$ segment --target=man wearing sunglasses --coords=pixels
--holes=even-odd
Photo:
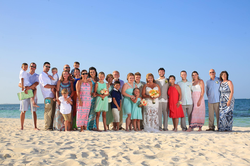
[[[214,121],[214,112],[215,112],[217,120],[217,127],[218,129],[219,117],[219,100],[220,94],[219,90],[220,84],[220,79],[217,77],[214,69],[210,69],[209,72],[210,78],[206,83],[206,92],[208,99],[209,117],[209,129],[205,130],[208,131],[213,131],[215,130]]]
[[[39,76],[39,80],[40,86],[44,99],[44,105],[45,103],[44,112],[45,130],[53,130],[53,122],[55,111],[56,102],[53,100],[55,97],[52,91],[51,90],[52,88],[56,88],[56,85],[52,85],[51,80],[48,75],[48,73],[50,69],[50,64],[49,62],[45,62],[43,66],[43,71]]]
[[[25,114],[29,107],[31,108],[31,111],[33,115],[33,118],[34,130],[40,130],[37,127],[37,115],[36,113],[37,107],[33,107],[31,104],[30,99],[24,99],[26,100],[22,100],[20,104],[20,108],[21,112],[20,116],[21,126],[21,131],[23,128],[25,118]],[[29,81],[31,84],[30,89],[35,89],[36,87],[39,83],[39,75],[35,73],[36,67],[36,63],[32,62],[30,65],[30,72],[28,73]],[[35,103],[37,103],[37,96],[34,97]],[[21,83],[19,83],[19,87],[22,88]]]

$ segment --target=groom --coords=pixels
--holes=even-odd
[[[158,111],[159,121],[159,129],[162,130],[162,114],[163,116],[163,129],[164,131],[168,131],[168,97],[167,93],[169,85],[168,79],[165,78],[165,69],[163,68],[159,68],[158,71],[159,76],[160,76],[156,81],[156,83],[160,86],[161,92],[161,96],[159,98],[159,107]]]

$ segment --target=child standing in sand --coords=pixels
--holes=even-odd
[[[133,103],[132,105],[131,118],[134,128],[135,131],[141,131],[140,126],[140,120],[142,120],[142,114],[140,102],[141,102],[140,91],[140,89],[138,88],[134,88],[133,93],[135,97],[135,99],[131,99]],[[138,130],[136,129],[138,128]]]
[[[106,113],[108,110],[108,99],[109,93],[108,88],[109,88],[107,83],[104,82],[105,76],[104,72],[100,72],[99,75],[99,83],[98,81],[95,85],[95,92],[97,97],[96,100],[95,107],[96,117],[96,121],[97,131],[101,131],[99,129],[99,120],[100,114],[102,111],[103,123],[104,127],[104,131],[107,131],[106,118]],[[104,92],[105,91],[107,92]]]
[[[122,107],[121,106],[122,102],[121,101],[121,92],[119,91],[120,87],[120,83],[119,81],[115,81],[114,84],[114,88],[111,93],[112,98],[111,109],[112,107],[112,112],[114,119],[113,123],[114,127],[114,130],[117,131],[119,130],[119,125],[120,117],[119,115]]]
[[[29,88],[30,90],[31,83],[29,81],[29,77],[27,72],[26,72],[28,68],[28,64],[27,63],[23,63],[21,67],[21,70],[19,75],[20,83],[21,83],[22,91],[24,91],[27,95],[28,93]],[[35,102],[34,97],[36,96],[37,90],[36,88],[31,89],[33,90],[33,97],[31,99],[34,107],[39,107]]]
[[[70,106],[74,103],[72,103],[72,99],[68,96],[68,91],[67,89],[63,89],[61,92],[62,96],[61,95],[58,99],[60,103],[60,111],[62,114],[64,118],[65,122],[64,121],[65,127],[65,131],[69,131],[70,129],[71,118],[71,114],[72,106]]]

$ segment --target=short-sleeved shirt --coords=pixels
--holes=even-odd
[[[43,86],[48,85],[52,85],[51,83],[51,79],[49,78],[47,73],[43,72],[39,75],[39,82],[42,93],[44,98],[54,98],[54,94],[52,93],[51,88],[46,88]]]
[[[116,101],[119,106],[122,106],[120,104],[121,98],[122,100],[121,92],[118,90],[114,88],[111,93],[112,98],[115,98]],[[117,108],[117,107],[114,103],[112,99],[111,108]]]
[[[57,73],[54,75],[52,75],[52,76],[54,80],[51,80],[52,85],[57,85],[57,83],[59,79],[59,77]]]
[[[220,94],[219,87],[220,89],[220,81],[218,77],[214,77],[216,78],[213,80],[211,79],[206,82],[206,92],[208,99],[208,103],[217,103],[219,102]]]
[[[71,113],[72,107],[69,102],[68,104],[67,102],[63,96],[61,96],[58,98],[61,103],[60,104],[60,112],[63,114],[67,114]],[[69,96],[68,97],[69,99]]]
[[[191,94],[192,96],[192,92],[191,90],[192,86],[192,82],[186,81],[187,82],[179,81],[181,82],[176,83],[180,86],[182,95],[182,99],[181,102],[182,100],[182,105],[192,105],[193,103],[192,98]]]
[[[31,84],[32,85],[37,82],[39,83],[39,75],[35,73],[31,75],[32,74],[28,73],[29,81]],[[36,95],[35,98],[37,97]]]
[[[19,74],[20,83],[19,81],[20,84],[21,82],[22,77],[23,79],[23,83],[24,85],[22,86],[31,86],[31,83],[29,81],[29,77],[27,72],[22,69],[21,70]]]

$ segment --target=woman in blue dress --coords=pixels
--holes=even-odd
[[[96,128],[96,112],[93,110],[95,109],[96,95],[94,92],[94,88],[97,81],[99,80],[97,76],[97,72],[95,67],[90,67],[89,70],[89,79],[90,79],[92,83],[92,87],[91,96],[92,96],[91,101],[91,106],[88,120],[87,129],[88,130],[96,130],[97,126]]]
[[[221,131],[232,131],[233,123],[233,118],[234,100],[233,95],[234,91],[234,87],[232,82],[229,79],[228,81],[228,76],[229,76],[227,71],[222,71],[220,75],[221,84],[219,89],[221,94],[220,93],[220,97],[219,116],[219,126],[218,130]]]
[[[123,100],[122,105],[122,109],[124,113],[125,114],[127,115],[126,124],[126,131],[128,131],[128,127],[130,131],[132,128],[131,119],[132,103],[133,105],[132,100],[136,98],[135,97],[133,94],[133,89],[138,86],[134,84],[136,83],[134,82],[135,78],[133,73],[129,73],[127,76],[127,78],[128,82],[124,84],[122,88],[122,92],[121,92],[124,97]]]

